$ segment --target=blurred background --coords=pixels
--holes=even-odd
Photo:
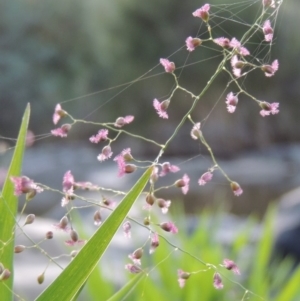
[[[188,56],[184,42],[189,35],[206,38],[205,27],[198,18],[191,17],[192,12],[203,4],[193,0],[183,1],[91,0],[38,1],[34,0],[2,0],[0,4],[0,136],[16,138],[21,118],[28,101],[32,108],[30,129],[37,135],[48,133],[53,129],[52,116],[55,105],[61,102],[64,109],[77,118],[100,122],[113,121],[119,116],[134,115],[136,120],[127,130],[156,140],[162,143],[169,137],[182,114],[188,109],[191,100],[186,94],[176,93],[169,110],[170,119],[166,121],[158,118],[152,107],[153,98],[165,99],[173,86],[173,79],[157,65],[160,57],[168,57],[179,66],[188,65],[177,72],[180,77],[180,84],[198,94],[214,71],[220,59],[212,57],[220,54],[213,45],[199,49]],[[202,130],[221,165],[232,179],[239,181],[245,193],[239,198],[233,197],[227,182],[217,175],[208,187],[197,187],[197,179],[212,165],[205,149],[189,138],[190,124],[184,126],[166,153],[165,160],[174,160],[179,164],[200,154],[197,158],[181,165],[181,169],[194,177],[190,193],[185,199],[186,209],[191,212],[206,204],[220,203],[220,199],[225,201],[230,211],[243,215],[255,212],[262,216],[268,203],[283,193],[299,185],[300,150],[298,124],[300,103],[299,98],[299,58],[300,42],[298,29],[300,25],[298,14],[300,3],[296,0],[284,1],[276,22],[274,44],[270,52],[267,44],[262,43],[263,35],[256,35],[247,47],[264,63],[270,63],[275,59],[279,60],[280,67],[275,77],[267,78],[259,70],[249,75],[242,87],[259,99],[271,102],[280,102],[280,114],[263,118],[259,114],[260,108],[249,98],[241,95],[236,114],[228,114],[225,105],[225,96],[234,85],[225,90],[229,78],[224,74],[220,75],[199,104],[192,117],[196,121],[202,121]],[[91,180],[101,177],[101,164],[95,165],[95,158],[104,145],[90,145],[87,139],[98,131],[98,127],[76,126],[67,139],[52,137],[38,141],[27,152],[23,173],[37,180],[60,188],[63,174],[69,169],[83,180]],[[211,23],[215,37],[224,36],[240,38],[261,10],[261,1],[243,1],[239,4],[219,6],[232,1],[214,0],[212,4]],[[115,146],[115,154],[124,147],[131,147],[136,158],[154,158],[158,149],[154,146],[123,136]],[[133,80],[147,72],[146,79],[114,89],[107,89]],[[7,166],[7,154],[0,157],[0,165]],[[183,199],[176,191],[171,197]],[[12,146],[13,142],[2,139],[2,142]],[[92,172],[99,173],[91,179]],[[75,101],[63,102],[77,97]]]
[[[14,146],[14,141],[3,137],[16,138],[26,103],[31,103],[30,129],[37,137],[53,130],[52,115],[56,104],[61,102],[63,108],[76,118],[99,122],[112,122],[119,116],[134,115],[136,120],[125,129],[164,144],[192,101],[186,94],[176,93],[168,110],[170,118],[166,120],[159,119],[152,106],[153,98],[162,100],[168,97],[174,83],[172,77],[163,71],[158,59],[169,57],[177,66],[176,74],[180,77],[180,84],[198,95],[213,73],[221,57],[219,50],[215,45],[202,46],[189,55],[183,42],[189,35],[207,38],[205,26],[191,13],[205,3],[194,0],[179,1],[169,0],[142,1],[138,0],[0,0],[0,178],[5,176],[12,152],[5,149]],[[271,102],[280,102],[280,111],[278,115],[263,118],[259,115],[260,108],[249,98],[241,95],[236,113],[228,114],[225,103],[226,94],[235,86],[226,87],[229,77],[222,73],[200,102],[192,117],[196,121],[201,121],[203,133],[213,150],[220,165],[232,179],[238,181],[244,190],[243,196],[234,197],[227,181],[216,171],[212,182],[203,187],[198,187],[197,180],[212,164],[206,149],[190,138],[190,123],[185,124],[161,160],[180,166],[182,171],[163,180],[160,185],[169,185],[186,173],[191,177],[190,192],[185,196],[176,188],[161,191],[159,196],[176,201],[190,214],[199,212],[205,205],[233,213],[220,224],[217,242],[232,244],[234,234],[251,214],[262,218],[270,202],[281,200],[281,217],[277,217],[278,233],[285,233],[286,229],[295,227],[298,238],[300,210],[298,188],[300,181],[300,134],[299,128],[300,98],[300,40],[299,36],[300,20],[299,16],[300,4],[298,0],[284,1],[278,16],[272,18],[274,26],[276,20],[274,44],[271,49],[263,41],[263,34],[256,34],[247,47],[263,63],[270,63],[275,59],[279,60],[279,70],[273,78],[266,78],[260,70],[249,74],[242,84],[245,89],[259,99]],[[96,159],[104,144],[92,145],[87,139],[101,128],[81,125],[73,128],[67,139],[54,137],[38,140],[26,151],[23,173],[36,181],[61,190],[63,174],[71,169],[76,181],[90,181],[104,187],[127,190],[138,177],[139,173],[128,175],[121,179],[117,178],[117,166],[110,162],[100,163]],[[261,1],[240,1],[231,6],[232,0],[212,0],[210,23],[215,37],[223,36],[240,39],[261,11]],[[27,205],[26,212],[58,220],[66,213],[60,205],[61,195],[47,191],[39,195]],[[135,158],[153,160],[159,151],[155,146],[123,136],[113,145],[114,156],[124,148],[130,147]],[[25,290],[32,289],[20,272],[17,284]],[[258,241],[262,232],[260,228],[255,231],[253,241]],[[282,243],[284,252],[288,236],[284,234]],[[289,240],[294,248],[295,236],[291,236]],[[282,198],[281,196],[292,189],[297,189]],[[87,215],[92,225],[92,214],[88,211]],[[24,268],[25,273],[33,267],[29,265]],[[28,261],[22,258],[18,260],[25,265]],[[37,228],[42,231],[45,220]],[[128,84],[143,75],[141,80]],[[208,253],[215,249],[215,243]],[[205,224],[202,228],[207,233]],[[91,197],[99,198],[99,194]]]

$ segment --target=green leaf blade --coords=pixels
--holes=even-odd
[[[150,167],[142,176],[124,198],[116,209],[112,213],[84,246],[79,253],[66,268],[44,292],[36,299],[37,301],[60,300],[72,300],[85,282],[96,266],[99,260],[109,245],[116,232],[127,215],[132,206],[145,187],[149,179],[152,169]]]
[[[25,110],[19,132],[17,141],[12,159],[8,171],[0,197],[0,225],[1,257],[1,263],[12,272],[10,278],[4,282],[6,286],[0,284],[0,295],[2,300],[13,300],[13,270],[14,248],[14,230],[16,223],[16,218],[18,206],[18,197],[14,195],[14,186],[10,179],[11,176],[20,176],[22,168],[22,165],[25,148],[26,136],[30,114],[30,105],[28,104]]]
[[[106,301],[121,301],[126,299],[130,294],[133,290],[138,284],[145,276],[147,274],[143,273],[140,273],[133,278],[116,293]]]

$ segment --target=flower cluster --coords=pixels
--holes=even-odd
[[[143,256],[147,249],[151,255],[160,247],[160,237],[171,236],[179,231],[175,223],[169,219],[168,214],[172,204],[171,200],[160,195],[161,189],[168,189],[172,187],[184,195],[188,193],[193,181],[200,186],[209,185],[216,179],[218,171],[224,176],[234,196],[241,196],[244,192],[239,183],[231,179],[218,164],[210,147],[204,137],[204,122],[196,122],[192,119],[193,109],[203,94],[196,95],[180,86],[179,79],[176,75],[180,68],[168,58],[160,58],[160,68],[165,70],[165,75],[175,79],[175,88],[168,96],[161,99],[154,98],[152,102],[152,114],[156,114],[165,121],[172,117],[171,104],[175,91],[179,90],[183,93],[187,93],[193,103],[190,109],[167,142],[163,145],[124,130],[123,128],[134,121],[135,116],[129,115],[118,117],[113,122],[100,124],[100,126],[89,139],[97,148],[99,143],[105,142],[96,159],[101,162],[107,161],[114,162],[117,176],[121,177],[149,167],[151,164],[152,171],[146,191],[141,192],[145,197],[144,211],[143,225],[149,232],[149,237],[143,245],[133,250],[128,256],[131,262],[125,265],[125,269],[134,274],[143,272]],[[215,36],[211,24],[215,15],[211,8],[210,4],[206,3],[191,14],[200,20],[207,29],[207,39],[199,36],[188,36],[185,40],[184,52],[189,53],[196,51],[203,51],[203,47],[211,47],[220,54],[223,60],[215,75],[223,72],[229,77],[228,90],[224,94],[224,100],[222,104],[230,114],[239,114],[238,110],[243,104],[243,97],[247,97],[254,101],[261,108],[259,113],[262,117],[279,114],[279,103],[259,100],[245,91],[243,81],[250,72],[256,72],[268,78],[274,77],[279,68],[279,61],[270,59],[262,61],[256,57],[248,38],[249,35],[243,35],[240,39],[236,37]],[[172,174],[175,178],[181,171],[180,167],[170,162],[161,161],[165,151],[169,146],[169,142],[173,139],[184,122],[191,122],[190,139],[193,139],[193,143],[204,145],[211,156],[211,165],[198,172],[197,180],[193,180],[187,173],[183,172],[169,186],[157,187],[163,176],[167,180]],[[63,175],[62,188],[64,196],[61,201],[62,208],[69,205],[66,215],[62,217],[58,224],[53,225],[56,229],[61,230],[69,237],[64,243],[69,246],[75,246],[84,244],[85,240],[79,239],[79,235],[73,227],[70,217],[73,207],[69,210],[70,203],[76,196],[74,191],[78,189],[102,191],[106,189],[96,186],[89,182],[77,182],[70,170]],[[116,152],[117,147],[114,143],[120,135],[128,135],[135,138],[137,137],[152,142],[161,149],[154,162],[135,160],[130,147]],[[66,123],[50,131],[53,136],[65,138],[75,124],[81,122],[72,117],[62,108],[61,104],[56,104],[52,118],[55,126],[65,117],[71,119],[71,123]],[[240,275],[240,270],[236,263],[229,259],[224,259],[221,268],[208,264],[205,270],[213,270],[212,279],[212,285],[217,289],[223,289],[224,285],[222,279],[224,273],[230,273],[220,268],[228,270],[236,275]],[[25,194],[28,200],[44,190],[36,183],[27,177],[10,177],[15,187],[15,195]],[[255,25],[258,38],[260,34],[263,45],[270,46],[274,39],[273,18],[272,14],[264,14]],[[95,226],[101,226],[103,210],[114,210],[115,202],[102,196],[102,201],[92,204],[99,206],[93,214],[93,221]],[[179,287],[183,288],[190,277],[199,272],[188,272],[178,268],[177,273]],[[129,241],[134,235],[131,222],[133,218],[126,216],[122,227],[124,235]],[[263,12],[275,7],[275,0],[262,0]],[[151,210],[160,210],[167,221],[157,221],[153,218]],[[33,223],[35,219],[35,215],[31,214],[26,217],[25,225]],[[27,248],[22,245],[17,245],[14,253],[21,253]],[[120,195],[126,193],[107,188],[111,194]],[[53,236],[53,231],[48,231],[45,238],[50,240]],[[38,277],[39,284],[44,281],[44,273]],[[73,251],[72,257],[76,256],[78,251]],[[210,82],[205,86],[209,88]],[[142,225],[140,221],[135,222]],[[266,19],[266,15],[271,19]]]
[[[42,188],[35,183],[34,181],[29,178],[25,176],[17,177],[11,176],[10,178],[14,185],[14,193],[16,196],[20,196],[22,194],[26,194],[26,198],[27,200],[31,200],[37,193],[41,193],[43,190],[43,188]]]
[[[78,189],[89,190],[96,190],[99,188],[95,185],[94,185],[90,182],[75,182],[74,176],[73,175],[70,170],[64,174],[63,179],[62,185],[63,187],[63,191],[65,195],[62,199],[61,203],[62,207],[66,206],[69,202],[75,198],[74,194],[74,190]]]

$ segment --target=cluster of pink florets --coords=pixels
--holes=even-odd
[[[234,82],[243,77],[252,70],[260,69],[268,79],[276,74],[280,63],[276,60],[269,64],[255,65],[246,60],[251,55],[250,51],[246,48],[243,41],[236,38],[218,37],[213,39],[211,35],[210,18],[210,5],[206,4],[193,12],[193,16],[201,19],[208,26],[210,38],[206,40],[190,36],[185,39],[186,51],[193,52],[206,42],[212,41],[216,47],[221,47],[227,62],[230,66],[230,74]],[[95,134],[90,137],[89,141],[94,144],[105,143],[96,159],[101,162],[111,159],[117,164],[119,177],[135,172],[139,168],[145,168],[149,166],[141,166],[140,162],[134,159],[130,148],[126,148],[113,158],[114,153],[111,146],[115,139],[111,138],[110,130],[120,131],[119,129],[133,122],[135,116],[129,115],[124,117],[119,117],[112,123],[103,124],[109,128],[102,128]],[[179,167],[168,162],[154,164],[152,168],[152,173],[150,177],[150,187],[145,199],[144,209],[149,210],[156,204],[163,214],[167,214],[172,202],[157,196],[159,193],[155,186],[159,179],[180,171]],[[99,187],[89,182],[77,182],[70,170],[63,175],[62,188],[63,196],[60,206],[65,207],[76,198],[75,189],[92,190],[99,190]],[[144,219],[144,226],[158,227],[155,231],[150,227],[149,250],[150,255],[159,247],[159,230],[174,234],[178,233],[178,229],[173,221],[168,221],[157,224],[151,222],[149,216]],[[11,178],[15,188],[14,193],[18,196],[25,193],[28,201],[38,193],[42,192],[43,188],[32,180],[25,176]],[[64,243],[69,246],[84,244],[84,240],[79,239],[78,234],[69,223],[68,217],[64,216],[59,223],[52,226],[69,234],[69,238]],[[142,261],[145,246],[135,249],[128,257],[132,261],[124,266],[132,274],[143,272]],[[161,101],[155,98],[152,105],[159,117],[165,119],[169,118],[168,109],[171,103],[171,97]],[[261,109],[259,115],[264,116],[279,114],[279,103],[271,103],[264,101],[256,100]],[[227,94],[225,102],[229,113],[235,113],[239,101],[239,97],[244,91],[235,92],[231,91]],[[181,189],[182,194],[186,195],[189,191],[190,177],[185,173],[167,188],[174,187]],[[263,34],[265,42],[272,43],[274,31],[270,20],[266,19],[260,26],[260,30]],[[201,175],[197,181],[200,186],[205,185],[213,179],[214,172],[219,168],[213,165]],[[65,123],[51,132],[53,136],[67,137],[74,123]],[[53,122],[56,126],[61,119],[69,116],[60,104],[56,104],[53,116]],[[161,58],[160,63],[166,72],[175,77],[176,68],[175,63],[165,58]],[[194,123],[190,132],[191,138],[196,141],[203,141],[200,122]],[[237,275],[240,274],[239,267],[231,260],[225,258],[221,266]],[[188,272],[178,269],[178,281],[181,288],[185,286],[186,282],[195,272]],[[213,284],[216,289],[223,289],[223,284],[221,275],[216,268],[213,277]],[[239,196],[244,192],[238,183],[230,180],[230,188],[235,196]],[[131,230],[131,223],[127,220],[122,226],[125,237],[129,239],[132,237]],[[100,206],[112,210],[116,203],[104,197]],[[99,227],[102,222],[102,214],[99,208],[94,214],[94,224]],[[264,9],[275,8],[275,0],[262,0]],[[20,246],[17,251],[21,250]]]
[[[247,56],[250,56],[250,52],[239,40],[234,37],[231,39],[224,37],[213,38],[214,43],[223,48],[224,53],[233,55],[229,56],[233,75],[236,80],[244,76],[243,69],[248,66],[254,69],[258,67],[263,71],[266,77],[273,77],[279,68],[278,60],[274,60],[271,64],[264,64],[260,66],[255,66],[247,62]],[[153,102],[153,105],[159,117],[167,120],[169,116],[167,110],[171,102],[171,98],[161,101],[155,98]],[[279,103],[269,103],[265,101],[256,100],[261,108],[260,115],[265,116],[279,114]],[[235,93],[231,91],[227,94],[226,99],[227,111],[234,114],[239,100],[238,96],[242,91]],[[210,17],[210,4],[205,4],[194,12],[192,16],[200,18],[208,25]],[[147,198],[148,207],[153,205],[156,201],[162,209],[163,213],[167,212],[171,204],[169,200],[156,199],[153,194],[149,194]],[[273,40],[273,29],[270,20],[265,20],[261,28],[264,35],[264,40],[270,44]],[[205,42],[199,38],[189,36],[186,40],[186,48],[190,53]],[[164,176],[169,172],[177,172],[179,168],[168,163],[162,166],[162,170],[159,175],[156,168],[152,179],[156,179],[160,176]],[[166,72],[174,75],[176,68],[175,63],[165,58],[159,59]],[[213,176],[214,168],[211,168],[201,176],[197,183],[201,186],[212,180]],[[202,134],[200,128],[200,123],[195,123],[191,131],[191,137],[195,140],[201,140]],[[224,267],[232,271],[236,274],[240,274],[238,267],[232,260],[225,259],[223,263]],[[187,279],[192,274],[178,269],[178,279],[180,287],[184,286]],[[238,196],[242,194],[243,190],[237,182],[231,180],[230,185],[234,195]],[[216,289],[221,289],[223,286],[221,275],[217,271],[213,277],[213,283]],[[269,7],[274,8],[275,4],[273,0],[263,0],[264,10]],[[188,191],[189,178],[186,174],[186,179],[182,178],[181,182],[184,188],[183,193]],[[125,267],[131,271],[132,265],[128,265]],[[138,272],[135,268],[133,272]]]
[[[249,72],[242,73],[242,70],[246,67],[259,67],[264,73],[266,77],[273,77],[279,67],[279,63],[278,60],[274,60],[271,64],[264,64],[260,66],[254,66],[246,61],[245,57],[249,56],[250,52],[239,40],[234,37],[231,39],[224,37],[219,37],[212,40],[214,43],[222,47],[226,53],[232,52],[233,54],[230,61],[233,75],[237,78],[240,78]],[[264,101],[257,101],[262,110],[259,112],[262,117],[279,113],[279,103],[268,103]],[[155,98],[153,102],[153,105],[160,118],[168,119],[168,115],[167,110],[170,104],[171,100],[167,99],[160,102]],[[192,16],[200,18],[208,24],[210,15],[209,13],[210,9],[210,4],[205,4],[194,12]],[[264,35],[264,40],[269,43],[271,43],[273,39],[273,30],[270,19],[265,20],[261,28]],[[230,91],[226,98],[227,109],[230,114],[235,112],[238,101],[237,95]],[[194,51],[196,47],[202,45],[204,41],[198,38],[194,38],[190,36],[186,40],[186,46],[188,51]],[[160,62],[167,73],[171,73],[173,74],[176,68],[175,63],[170,61],[167,59],[160,59]],[[269,0],[267,1],[263,1],[264,8],[275,7],[274,1]],[[262,105],[261,103],[267,103],[268,105]]]

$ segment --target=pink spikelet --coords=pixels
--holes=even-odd
[[[242,188],[240,186],[237,182],[231,182],[230,185],[233,192],[235,196],[240,196],[243,192]]]
[[[263,25],[263,31],[266,43],[267,42],[272,42],[273,36],[273,28],[272,28],[270,20],[266,20]]]
[[[196,17],[201,18],[204,22],[208,22],[209,18],[209,14],[210,6],[209,4],[204,4],[202,7],[193,12],[193,16]]]
[[[263,117],[271,115],[270,114],[274,115],[279,113],[279,103],[269,103],[264,101],[260,103],[260,107],[263,109],[260,111],[260,115]]]
[[[114,125],[116,127],[120,128],[130,123],[134,120],[134,116],[130,115],[123,117],[118,117],[115,122]]]
[[[279,66],[278,60],[274,60],[271,65],[263,65],[261,68],[261,69],[265,74],[266,77],[270,77],[274,76],[275,72],[278,70]]]
[[[227,110],[230,113],[234,113],[236,109],[236,107],[238,103],[238,98],[237,96],[232,93],[234,92],[230,92],[227,96],[226,98]]]
[[[53,116],[53,123],[56,125],[60,119],[66,116],[67,115],[66,111],[63,110],[60,104],[57,104],[55,108],[55,110]]]
[[[71,124],[65,124],[63,125],[59,128],[58,128],[51,130],[51,134],[54,136],[60,137],[64,138],[67,137],[68,133],[71,129]]]
[[[188,175],[187,174],[183,174],[185,175],[180,179],[175,182],[175,186],[181,188],[182,192],[184,195],[187,194],[187,193],[189,189],[189,185],[190,179]]]
[[[178,271],[178,279],[179,287],[182,288],[184,287],[187,279],[190,279],[188,278],[192,275],[191,274],[180,269]]]
[[[160,175],[161,177],[166,175],[167,174],[171,172],[174,173],[178,172],[180,169],[180,168],[174,165],[172,165],[168,162],[165,162],[161,165],[162,169],[160,173]]]
[[[153,101],[153,106],[157,112],[158,116],[164,119],[168,119],[168,115],[167,110],[168,107],[170,102],[169,100],[165,100],[160,103],[156,98]]]
[[[165,72],[169,73],[173,73],[175,69],[175,65],[174,62],[171,62],[167,59],[161,58],[160,60],[160,64],[165,68]]]
[[[206,172],[202,175],[198,181],[198,184],[201,186],[205,185],[207,182],[211,181],[211,180],[213,176],[212,172],[208,172],[210,171]]]
[[[106,141],[108,138],[108,130],[106,129],[102,129],[100,130],[99,130],[97,134],[92,136],[89,138],[90,142],[94,143],[98,143],[102,141]]]
[[[240,275],[240,272],[238,267],[234,261],[228,259],[224,259],[223,262],[223,266],[228,270],[232,270],[234,274],[239,275]]]

